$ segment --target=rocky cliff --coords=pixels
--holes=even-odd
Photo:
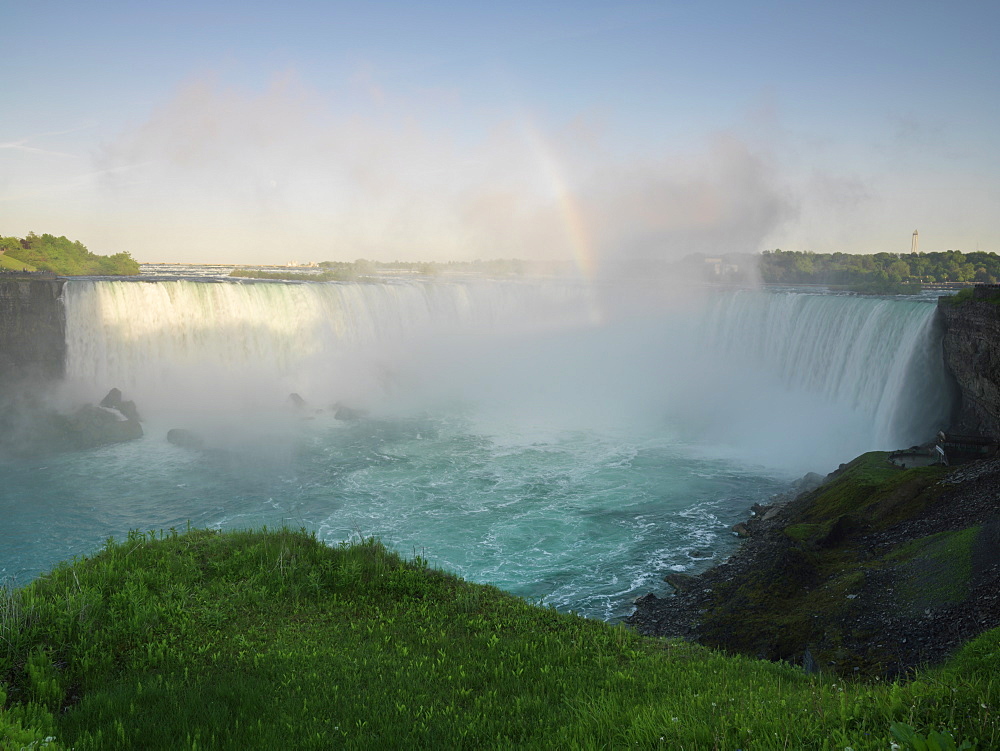
[[[843,674],[894,675],[943,659],[972,637],[1000,623],[1000,458],[987,458],[957,467],[933,466],[906,469],[894,465],[883,452],[862,455],[829,476],[819,488],[756,510],[755,517],[737,528],[749,539],[731,559],[695,577],[667,577],[674,594],[641,597],[627,623],[644,634],[689,638],[728,651],[800,663],[808,670],[827,670]],[[982,286],[939,301],[945,363],[957,385],[959,406],[949,432],[1000,437],[1000,286]]]
[[[66,351],[65,338],[65,313],[61,297],[64,282],[60,280],[0,275],[0,383],[4,386],[23,381],[37,382],[57,379],[63,377]]]
[[[944,355],[946,366],[953,376],[960,391],[959,412],[952,426],[954,432],[1000,437],[1000,286],[984,285],[951,298],[941,297],[938,307],[944,326]]]
[[[669,582],[676,593],[665,597],[649,594],[636,601],[636,612],[626,621],[638,631],[650,635],[687,638],[731,652],[801,664],[809,671],[823,670],[846,675],[896,675],[944,659],[970,638],[1000,625],[1000,521],[997,490],[1000,485],[1000,460],[981,461],[957,467],[934,466],[905,470],[890,463],[885,452],[863,455],[828,477],[822,486],[774,507],[757,507],[757,515],[745,525],[751,538],[730,559],[698,576]]]

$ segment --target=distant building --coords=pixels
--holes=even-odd
[[[914,254],[918,253],[918,231],[915,229],[912,235],[911,244],[911,253]]]
[[[715,278],[720,278],[733,276],[739,273],[739,265],[730,262],[723,258],[706,257],[704,260],[706,275]]]

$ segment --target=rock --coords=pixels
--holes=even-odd
[[[116,408],[122,402],[122,392],[117,388],[112,388],[100,403],[99,406],[106,408]]]
[[[189,430],[176,428],[168,430],[167,439],[171,444],[184,448],[194,450],[200,450],[204,448],[204,441],[199,435]]]
[[[134,419],[118,419],[122,416],[117,411],[92,405],[86,405],[62,420],[58,416],[48,424],[55,427],[62,422],[62,440],[55,440],[56,446],[64,450],[82,450],[112,443],[124,442],[142,437],[143,431],[140,422]]]
[[[31,456],[70,451],[86,450],[104,445],[142,438],[143,432],[134,403],[122,401],[120,391],[113,389],[99,405],[87,404],[70,413],[57,412],[46,406],[43,399],[27,398],[10,403],[0,410],[0,451],[20,456]]]
[[[677,591],[680,592],[688,590],[697,585],[697,578],[688,574],[678,573],[668,573],[663,580]]]
[[[61,296],[64,284],[62,280],[0,276],[0,384],[4,396],[10,395],[12,389],[22,386],[34,392],[39,386],[57,382],[64,376],[66,355],[65,310]]]
[[[747,538],[751,536],[751,532],[745,523],[740,522],[732,527],[732,532],[736,534],[739,538]]]
[[[333,405],[335,412],[334,416],[336,420],[348,421],[357,421],[366,416],[367,412],[363,410],[355,409],[344,405],[338,402]]]
[[[819,672],[819,667],[809,648],[806,648],[803,654],[802,664],[804,671],[808,674],[814,674]]]
[[[771,521],[779,515],[781,508],[779,507],[773,507],[768,509],[766,513],[762,516],[762,521],[767,522]]]
[[[792,485],[797,494],[816,489],[824,483],[826,478],[814,472],[809,472]]]
[[[99,406],[106,409],[115,409],[127,420],[140,421],[140,417],[134,401],[127,401],[123,400],[121,391],[117,388],[112,388],[100,403]]]
[[[1000,436],[1000,354],[1000,307],[976,295],[972,300],[956,304],[940,297],[938,307],[939,316],[944,325],[943,345],[945,365],[957,384],[960,400],[957,422],[946,432],[964,433],[987,436]]]
[[[681,574],[669,596],[639,598],[626,624],[649,636],[689,638],[710,647],[799,664],[809,672],[819,666],[839,674],[860,674],[890,678],[909,675],[913,669],[941,662],[974,636],[1000,624],[1000,526],[995,491],[1000,485],[1000,458],[952,469],[946,479],[914,478],[905,486],[886,484],[867,491],[867,471],[882,457],[865,455],[853,461],[824,489],[803,495],[781,507],[781,520],[771,524],[755,517],[746,524],[753,533],[728,560],[698,575],[692,587]],[[905,561],[893,554],[915,541],[946,540],[962,554],[943,559],[927,553],[926,541]],[[856,498],[848,514],[829,501],[852,491]],[[805,539],[785,534],[790,524],[805,527]],[[968,569],[958,568],[957,559],[972,561]],[[930,494],[935,502],[919,503]],[[877,491],[891,486],[892,494]]]

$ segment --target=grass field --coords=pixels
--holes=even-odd
[[[1000,748],[1000,727],[995,710],[1000,694],[1000,631],[989,632],[971,643],[949,664],[904,683],[847,682],[787,665],[719,654],[694,645],[641,637],[623,628],[532,605],[492,587],[475,585],[392,554],[375,541],[330,548],[305,531],[171,531],[130,534],[92,557],[63,565],[23,589],[4,592],[0,607],[0,748],[64,749],[267,749],[496,748],[833,749]]]
[[[36,271],[35,267],[14,258],[6,256],[5,254],[0,254],[0,270],[15,271]]]

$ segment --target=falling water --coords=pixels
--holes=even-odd
[[[633,596],[660,587],[663,573],[700,567],[734,549],[729,527],[805,471],[827,472],[862,451],[909,445],[933,435],[949,408],[932,305],[926,302],[767,291],[715,292],[681,300],[664,289],[631,306],[636,295],[566,281],[408,280],[360,284],[74,281],[65,285],[68,359],[64,398],[98,399],[113,385],[138,402],[146,436],[135,442],[8,465],[0,500],[7,522],[0,531],[0,575],[24,580],[67,557],[93,552],[108,535],[123,536],[130,528],[237,527],[283,524],[312,528],[330,543],[371,534],[408,556],[414,553],[474,581],[494,583],[526,597],[607,619],[626,615]],[[205,436],[205,451],[190,451],[166,442],[167,431],[180,426]],[[337,402],[365,412],[360,420],[336,420]],[[288,402],[293,391],[306,400],[303,408]]]

